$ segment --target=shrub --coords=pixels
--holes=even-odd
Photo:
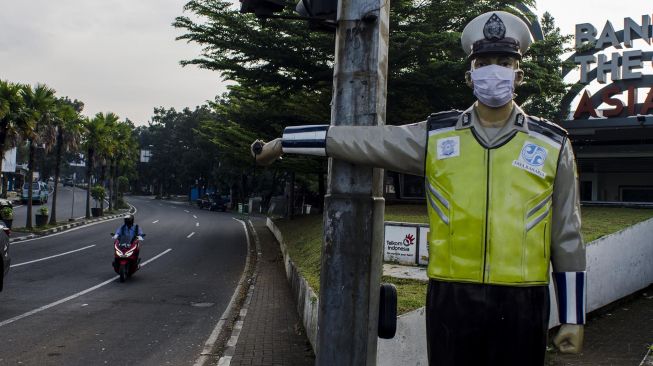
[[[39,209],[39,214],[43,216],[47,216],[49,213],[48,207],[46,206],[41,206]]]
[[[97,208],[97,203],[100,202],[105,199],[106,195],[106,192],[104,188],[100,185],[95,185],[97,186],[92,187],[90,193],[92,197],[96,202],[96,206]]]
[[[0,210],[0,218],[5,220],[9,220],[13,219],[13,208],[9,206],[6,206],[1,209]]]

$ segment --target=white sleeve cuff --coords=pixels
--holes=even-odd
[[[311,155],[326,156],[326,136],[329,126],[330,125],[308,125],[306,126],[298,126],[286,127],[284,130],[282,140],[282,149],[284,153],[303,154]]]
[[[557,294],[559,317],[560,324],[585,324],[586,294],[586,272],[558,272],[553,274],[557,290]]]

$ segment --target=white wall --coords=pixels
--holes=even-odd
[[[653,283],[653,218],[618,232],[589,243],[587,247],[587,312],[592,311],[633,293]],[[377,366],[414,365],[428,365],[427,358],[424,307],[398,317],[397,334],[393,340],[379,340],[377,358]],[[550,328],[559,324],[558,319],[556,299],[552,292],[551,304]],[[553,285],[549,284],[552,291]]]

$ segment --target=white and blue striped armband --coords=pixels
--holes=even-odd
[[[554,278],[557,289],[557,293],[559,320],[561,324],[585,324],[586,294],[586,272],[558,272],[554,274]]]
[[[304,126],[299,126],[285,127],[282,138],[282,148],[284,153],[303,154],[311,155],[326,156],[326,135],[330,125],[308,125]]]

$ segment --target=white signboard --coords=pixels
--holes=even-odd
[[[140,153],[140,162],[147,163],[150,161],[151,153],[151,151],[149,150],[141,150]]]
[[[395,262],[403,264],[416,265],[417,234],[417,226],[406,226],[387,224],[385,226],[384,255],[384,261]]]
[[[16,153],[17,149],[15,147],[11,149],[6,151],[5,152],[4,157],[2,163],[2,172],[15,172],[16,170]]]
[[[419,229],[418,257],[418,265],[428,265],[429,256],[428,247],[427,235],[429,231],[429,226],[420,226]]]

